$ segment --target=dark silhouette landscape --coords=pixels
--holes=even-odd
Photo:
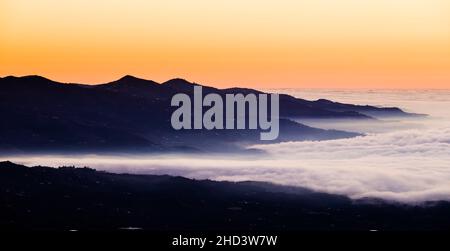
[[[373,198],[354,199],[344,196],[319,192],[299,187],[284,186],[255,181],[233,182],[191,179],[171,176],[109,173],[88,168],[63,167],[57,168],[41,166],[29,167],[6,161],[0,163],[0,228],[14,230],[120,230],[135,229],[164,231],[221,230],[260,231],[349,230],[449,230],[450,222],[448,215],[450,204],[444,201],[425,202],[420,204],[405,204]],[[106,84],[90,85],[59,83],[39,76],[11,77],[0,78],[0,111],[2,115],[0,126],[0,156],[18,156],[46,154],[110,153],[114,154],[129,153],[147,154],[160,153],[198,153],[203,154],[250,153],[246,146],[265,143],[259,139],[259,130],[173,130],[169,119],[174,108],[170,104],[171,97],[179,92],[192,96],[195,84],[182,79],[174,79],[160,83],[128,76]],[[404,112],[400,108],[345,104],[323,99],[311,101],[280,94],[280,137],[272,143],[291,141],[343,139],[362,135],[354,132],[315,128],[296,122],[302,119],[321,119],[357,121],[377,121],[386,117],[410,118],[423,115]],[[203,93],[234,94],[262,93],[257,90],[240,88],[220,89],[203,86]]]
[[[38,166],[28,167],[8,162],[0,162],[0,228],[12,230],[124,230],[190,231],[194,230],[241,231],[356,230],[360,231],[379,230],[449,230],[450,220],[448,213],[450,209],[450,202],[436,202],[418,205],[410,205],[391,203],[370,199],[354,200],[341,196],[315,192],[301,188],[281,186],[258,182],[219,182],[207,180],[193,180],[180,177],[145,175],[115,174],[96,171],[92,169],[68,167],[54,168]]]
[[[241,152],[244,146],[263,142],[259,140],[259,130],[186,130],[176,131],[171,127],[170,117],[174,109],[170,105],[171,97],[177,93],[185,93],[192,96],[194,84],[182,79],[173,79],[161,84],[131,76],[126,76],[110,83],[98,85],[66,84],[60,83],[39,76],[9,77],[0,78],[0,111],[2,118],[0,125],[0,149],[2,153],[59,152],[175,152]],[[321,140],[354,137],[357,133],[334,130],[326,130],[310,127],[293,121],[293,119],[309,118],[371,120],[386,116],[397,116],[408,117],[418,115],[404,112],[400,108],[390,107],[385,108],[379,107],[344,104],[322,99],[315,101],[300,99],[287,95],[280,95],[280,136],[275,142],[309,140]],[[240,88],[220,89],[203,86],[204,95],[213,92],[220,95],[242,93],[261,93],[256,90]]]

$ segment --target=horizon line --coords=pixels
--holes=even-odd
[[[449,92],[450,88],[440,88],[430,87],[424,88],[416,87],[404,88],[400,87],[390,88],[383,87],[379,88],[375,87],[336,87],[338,86],[330,87],[246,87],[240,86],[220,87],[206,84],[195,81],[192,81],[182,77],[174,77],[161,82],[130,74],[126,74],[121,77],[111,80],[104,82],[91,83],[83,82],[73,82],[59,81],[52,78],[37,74],[28,74],[26,75],[8,75],[0,76],[0,79],[11,77],[15,78],[38,77],[43,78],[56,83],[63,84],[67,84],[86,85],[93,86],[107,84],[118,81],[127,77],[134,78],[140,80],[152,82],[156,83],[161,85],[167,82],[174,80],[182,80],[187,82],[191,84],[194,84],[221,89],[240,88],[253,89],[257,88],[263,90],[267,90],[276,89],[280,90],[285,89],[299,89],[322,90],[437,90],[445,90]]]

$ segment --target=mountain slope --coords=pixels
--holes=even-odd
[[[198,151],[239,151],[241,145],[259,143],[260,130],[186,130],[176,131],[171,127],[170,116],[175,108],[170,106],[170,100],[173,95],[180,92],[192,95],[194,84],[182,79],[173,79],[162,84],[130,76],[126,76],[114,82],[95,86],[76,84],[63,84],[38,76],[0,78],[0,111],[2,118],[0,125],[0,150],[5,151],[130,151],[173,151],[178,149]],[[321,140],[355,136],[358,134],[337,131],[316,129],[290,121],[289,118],[306,116],[326,118],[345,118],[368,119],[369,117],[353,110],[338,110],[339,106],[328,104],[325,110],[323,105],[281,94],[280,101],[280,113],[285,119],[280,119],[280,136],[277,142],[291,140]],[[205,86],[203,90],[204,94],[213,92],[221,94],[235,93],[237,89],[227,89],[221,90]],[[238,89],[244,93],[258,93],[258,91],[249,89]]]
[[[425,205],[402,205],[380,201],[376,203],[366,203],[362,201],[352,201],[347,197],[311,191],[303,188],[282,186],[259,182],[220,182],[205,180],[194,180],[171,176],[115,174],[97,171],[87,168],[63,167],[59,168],[41,167],[28,167],[7,162],[0,162],[0,198],[4,201],[0,205],[0,228],[4,230],[100,230],[109,231],[129,227],[134,227],[146,230],[170,230],[174,231],[187,230],[273,231],[314,230],[355,230],[366,231],[374,229],[381,230],[449,230],[450,224],[449,210],[450,202],[436,202]]]

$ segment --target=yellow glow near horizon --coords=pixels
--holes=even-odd
[[[306,0],[278,1],[250,0],[242,1],[172,0],[158,1],[136,0],[39,0],[0,0],[0,76],[38,74],[63,82],[97,83],[110,81],[126,74],[162,81],[175,77],[181,77],[197,82],[219,86],[278,87],[392,88],[450,88],[450,0]]]

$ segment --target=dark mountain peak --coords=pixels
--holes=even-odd
[[[29,75],[27,76],[18,77],[14,76],[8,76],[0,79],[0,83],[2,88],[13,89],[22,89],[24,88],[31,89],[35,90],[36,88],[40,89],[45,88],[52,88],[59,85],[60,83],[54,81],[41,76],[35,75]]]
[[[4,83],[16,80],[18,78],[14,76],[4,76],[6,77],[1,77],[0,79],[0,83]]]
[[[19,78],[18,77],[10,75],[3,77],[0,78],[0,80],[6,80],[11,79],[9,80],[15,79]]]
[[[148,80],[140,78],[130,75],[125,75],[125,76],[111,83],[120,84],[132,85],[137,84],[137,85],[141,84],[145,84],[149,85],[159,84],[151,80]]]
[[[117,82],[132,81],[143,81],[141,80],[148,81],[131,75],[126,75],[121,78],[117,80]]]
[[[156,99],[164,97],[166,95],[163,91],[160,84],[151,80],[148,80],[129,75],[127,75],[117,80],[109,83],[94,86],[93,88],[98,89],[110,91],[123,94],[128,95],[132,97],[136,97]]]
[[[143,88],[157,86],[159,86],[159,84],[151,80],[148,80],[129,75],[127,75],[115,81],[106,84],[100,85],[98,86],[103,87],[104,87],[116,89],[119,88],[121,89],[126,88],[126,89]]]
[[[184,79],[180,78],[175,78],[162,83],[162,87],[163,86],[166,88],[172,89],[172,91],[183,92],[190,92],[192,91],[194,86],[199,85],[195,83],[192,83]]]
[[[161,84],[174,87],[179,87],[188,86],[190,87],[197,84],[193,83],[192,83],[184,79],[180,78],[176,78],[169,80]]]
[[[313,101],[317,103],[328,104],[333,104],[337,103],[330,100],[321,98],[322,99],[318,99],[315,101]]]
[[[9,169],[27,169],[29,168],[18,164],[16,164],[10,161],[0,161],[0,165],[2,169],[2,170]]]
[[[229,93],[234,93],[251,94],[260,94],[265,93],[258,90],[247,88],[235,87],[230,88],[222,89],[222,91]]]
[[[36,80],[40,80],[51,81],[51,80],[42,76],[38,75],[29,75],[21,77],[24,79]]]
[[[55,82],[47,78],[37,75],[31,75],[23,76],[19,77],[10,75],[11,76],[7,76],[2,78],[0,78],[2,80],[8,81],[7,80],[11,81],[22,80],[31,81],[48,82]]]

